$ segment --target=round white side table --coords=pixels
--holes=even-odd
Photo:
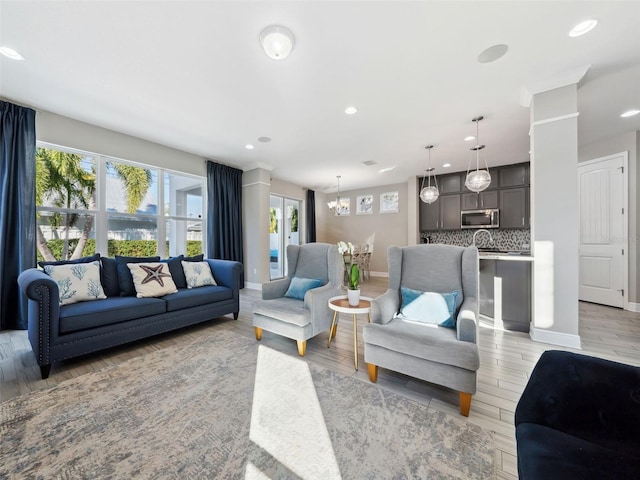
[[[329,308],[334,311],[333,318],[328,341],[328,348],[330,348],[331,341],[335,334],[336,322],[338,313],[345,313],[353,315],[354,343],[354,359],[355,369],[358,370],[357,327],[357,314],[366,314],[367,316],[368,322],[370,322],[370,315],[372,298],[360,296],[359,306],[350,306],[346,295],[331,297],[328,302]]]

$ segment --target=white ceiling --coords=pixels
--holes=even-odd
[[[435,144],[431,155],[438,174],[444,173],[443,162],[454,164],[448,171],[465,170],[472,153],[463,138],[475,131],[471,118],[482,113],[480,136],[490,166],[528,161],[529,109],[522,105],[523,92],[562,76],[566,71],[592,65],[579,88],[579,137],[581,145],[640,128],[640,116],[624,119],[619,116],[625,109],[640,108],[640,1],[383,2],[266,2],[175,1],[171,2],[0,1],[0,44],[17,49],[27,58],[22,62],[0,59],[0,93],[4,98],[177,148],[245,169],[261,166],[272,169],[272,176],[321,191],[335,190],[335,176],[340,173],[342,190],[403,182],[426,168],[425,144]],[[262,29],[275,23],[290,28],[297,40],[292,54],[284,61],[273,61],[264,54],[257,40]],[[477,63],[479,52],[500,42],[510,46],[506,55],[492,64]],[[570,38],[567,31],[586,18],[596,18],[600,24],[586,36]],[[358,114],[348,117],[343,111],[348,104],[358,106]],[[274,139],[266,144],[256,141],[262,135]],[[397,168],[381,175],[377,170],[393,166]],[[257,146],[252,152],[243,148],[248,142]],[[378,165],[362,165],[370,159]]]

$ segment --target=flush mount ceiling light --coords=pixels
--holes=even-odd
[[[334,212],[336,216],[340,216],[343,208],[343,206],[340,194],[340,180],[341,176],[339,174],[337,177],[336,175],[338,186],[338,191],[336,199],[327,203],[327,206]]]
[[[381,169],[378,171],[380,173],[384,173],[392,170],[396,167],[394,166],[390,167],[388,167]]]
[[[569,37],[577,37],[585,34],[595,28],[598,22],[594,19],[590,19],[580,23],[573,27],[573,28],[569,33]]]
[[[468,136],[464,138],[464,141],[472,141],[476,139],[476,137],[471,135],[472,136]]]
[[[633,109],[626,111],[620,115],[622,118],[626,118],[634,116],[639,114],[640,112],[640,110],[636,109]]]
[[[357,112],[357,108],[354,106],[348,106],[345,110],[345,114],[350,115],[352,115],[356,113]]]
[[[260,42],[267,56],[275,60],[283,60],[290,54],[293,48],[295,40],[291,31],[284,27],[272,25],[264,29],[260,35]]]
[[[508,46],[504,44],[497,44],[486,49],[478,55],[477,59],[479,63],[490,63],[495,61],[505,55],[508,49]]]
[[[489,174],[488,167],[483,155],[485,166],[485,170],[481,170],[479,167],[479,161],[480,151],[485,148],[485,145],[479,145],[479,123],[483,118],[483,116],[479,116],[472,119],[473,122],[476,123],[476,138],[477,144],[469,150],[475,151],[476,161],[476,169],[471,171],[471,159],[469,163],[465,185],[469,190],[478,193],[488,188],[491,182],[491,175]]]
[[[253,150],[255,147],[251,144],[247,144],[246,146],[245,144],[245,149],[249,150]]]
[[[444,168],[450,168],[451,166],[451,164],[450,163],[446,163],[441,166]]]
[[[5,46],[1,46],[0,49],[0,54],[1,54],[8,58],[15,60],[24,60],[24,58],[20,53],[13,49],[9,47]]]
[[[425,186],[425,177],[423,177],[422,182],[422,187],[419,196],[422,201],[428,204],[432,204],[438,199],[439,195],[439,191],[435,174],[433,175],[434,185],[431,185],[431,175],[434,170],[431,166],[431,150],[433,147],[433,145],[428,145],[424,147],[428,152],[428,159],[426,173],[427,171],[427,186]]]

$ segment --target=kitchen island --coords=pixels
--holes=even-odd
[[[533,257],[527,252],[510,252],[480,251],[480,313],[486,320],[493,321],[494,328],[525,332],[529,332],[532,306],[531,295],[531,278]]]

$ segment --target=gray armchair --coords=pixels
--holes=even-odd
[[[364,326],[363,332],[365,361],[368,365],[369,378],[373,382],[377,382],[378,366],[456,390],[460,392],[460,413],[465,416],[469,415],[471,397],[476,391],[476,373],[479,367],[479,356],[477,342],[478,330],[478,288],[479,274],[478,253],[475,247],[461,247],[445,245],[420,245],[401,248],[393,246],[388,249],[389,281],[388,290],[372,302],[371,323]],[[440,326],[432,327],[394,317],[401,307],[401,287],[427,292],[447,293],[458,291],[455,313],[457,320],[455,329]]]
[[[341,294],[341,283],[343,268],[343,260],[335,245],[320,243],[312,243],[304,245],[287,245],[288,276],[262,285],[262,300],[255,302],[253,306],[253,323],[257,340],[261,340],[264,330],[297,340],[299,356],[304,356],[308,339],[323,331],[330,329],[333,317],[328,305],[328,299]],[[285,296],[293,277],[312,279],[322,279],[323,285],[305,292],[303,301]]]

